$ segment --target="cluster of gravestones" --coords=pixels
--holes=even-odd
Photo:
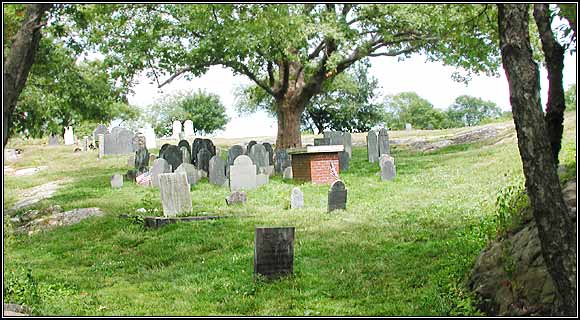
[[[194,135],[193,122],[190,120],[185,120],[183,124],[179,120],[175,120],[172,125],[172,138],[174,139],[178,139],[182,140],[187,137],[193,137]]]
[[[314,146],[327,145],[344,145],[344,151],[339,152],[339,172],[346,171],[350,168],[349,167],[350,160],[352,157],[352,138],[350,132],[328,131],[323,132],[323,138],[318,138],[314,139]]]
[[[388,132],[386,128],[381,128],[377,134],[374,130],[369,130],[367,137],[367,149],[368,161],[372,163],[379,161],[381,180],[392,180],[396,174],[394,159],[390,154],[390,149]]]

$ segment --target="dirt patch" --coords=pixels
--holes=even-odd
[[[99,208],[80,208],[64,212],[57,212],[48,216],[36,219],[23,226],[16,229],[16,232],[32,234],[42,230],[49,230],[61,226],[76,224],[85,219],[91,217],[105,215]]]
[[[20,209],[28,207],[37,203],[45,199],[49,198],[64,184],[69,180],[60,180],[58,181],[50,182],[36,187],[25,190],[22,194],[21,198],[13,207],[9,209],[6,213],[10,215]]]

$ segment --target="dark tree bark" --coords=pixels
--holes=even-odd
[[[518,144],[526,182],[526,188],[532,207],[542,248],[542,255],[558,292],[559,304],[556,312],[561,315],[576,316],[576,231],[573,222],[565,205],[554,159],[548,137],[540,101],[538,65],[533,61],[528,32],[528,4],[498,4],[498,17],[501,53],[503,65],[509,85],[512,109],[518,140]]]
[[[557,165],[559,161],[558,157],[561,146],[565,106],[565,99],[563,83],[564,54],[565,50],[557,41],[554,36],[551,27],[551,22],[548,4],[534,4],[534,11],[533,13],[539,33],[545,58],[546,67],[548,72],[549,88],[545,119],[548,132],[548,136],[552,149],[552,154]]]
[[[15,36],[9,53],[4,62],[3,85],[3,145],[6,146],[11,125],[11,119],[15,109],[18,98],[24,87],[30,70],[33,64],[38,49],[41,36],[40,28],[44,25],[41,22],[45,12],[53,5],[50,4],[27,4],[25,16],[21,27]]]

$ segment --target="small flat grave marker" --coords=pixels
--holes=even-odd
[[[293,242],[294,243],[295,227],[256,227],[255,233],[254,268],[254,278],[258,275],[264,276],[267,279],[275,279],[293,274],[294,250]]]

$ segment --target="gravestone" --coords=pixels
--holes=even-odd
[[[344,151],[345,151],[348,153],[349,157],[349,159],[352,158],[352,137],[351,133],[347,132],[344,132],[342,138],[344,147]]]
[[[251,148],[255,145],[257,144],[257,142],[253,140],[252,140],[248,143],[247,148],[245,154],[245,155],[249,155],[250,153]]]
[[[275,156],[274,161],[275,171],[277,174],[282,173],[284,172],[286,168],[291,167],[291,158],[286,149],[279,149],[275,151]]]
[[[137,175],[138,175],[137,170],[133,169],[129,169],[125,175],[123,175],[123,177],[125,180],[135,182]]]
[[[349,165],[350,157],[347,151],[342,151],[340,152],[339,153],[339,172],[347,171],[349,169]]]
[[[371,130],[368,132],[367,139],[367,148],[368,160],[371,164],[377,161],[379,156],[378,153],[378,139],[376,134],[375,131]]]
[[[346,209],[347,194],[347,190],[344,183],[340,180],[336,180],[331,186],[328,195],[328,212],[338,209]]]
[[[258,173],[260,169],[269,165],[268,154],[267,150],[265,148],[262,144],[255,144],[249,151],[249,157],[251,158],[253,162],[256,166],[257,172],[255,173]]]
[[[146,147],[146,138],[143,134],[139,133],[134,133],[133,135],[132,142],[134,151],[141,147]]]
[[[259,173],[262,173],[268,175],[269,177],[273,177],[275,172],[274,171],[274,166],[272,165],[264,167],[260,168],[259,169]]]
[[[192,143],[191,150],[192,164],[196,165],[197,167],[197,155],[203,144],[203,139],[201,138],[195,138],[193,142]]]
[[[292,189],[290,202],[291,204],[291,208],[294,209],[299,208],[303,208],[304,206],[304,195],[300,189],[301,188],[295,187]]]
[[[64,144],[67,145],[73,145],[75,142],[73,128],[74,127],[70,126],[65,128],[64,139]]]
[[[379,130],[378,137],[378,153],[379,157],[383,154],[390,154],[390,150],[388,133],[387,129],[383,128]]]
[[[243,191],[234,191],[227,197],[226,198],[226,203],[227,205],[240,204],[245,204],[247,200],[247,196],[245,192]]]
[[[113,174],[115,175],[111,176],[111,181],[110,181],[112,189],[113,188],[121,188],[123,185],[123,176],[120,174]]]
[[[178,144],[177,145],[179,148],[184,147],[187,149],[190,154],[191,154],[191,147],[188,141],[186,140],[180,140]]]
[[[52,146],[60,144],[59,143],[59,139],[57,135],[49,135],[48,140],[48,145]]]
[[[261,173],[256,175],[256,186],[259,187],[263,185],[268,184],[269,180],[269,176],[267,174],[263,174]]]
[[[135,154],[131,154],[128,159],[127,162],[127,166],[134,166],[135,162]]]
[[[154,129],[150,126],[148,126],[146,127],[141,129],[142,132],[145,137],[146,145],[147,148],[150,149],[156,148],[156,138]]]
[[[226,164],[224,160],[220,157],[216,155],[211,158],[209,162],[209,174],[208,172],[209,182],[212,184],[220,186],[224,186],[227,182],[227,178],[225,175],[225,170]]]
[[[201,148],[198,153],[197,158],[197,163],[198,163],[196,167],[200,170],[204,171],[207,174],[209,174],[209,162],[212,156],[210,152],[205,148]]]
[[[98,142],[98,134],[108,134],[109,132],[108,128],[104,125],[103,124],[99,124],[93,131],[93,137],[94,141]]]
[[[152,164],[158,157],[156,155],[152,154],[150,154],[149,159],[149,164]]]
[[[193,164],[184,162],[173,172],[176,173],[183,172],[186,174],[188,183],[190,185],[195,185],[201,178],[199,171]]]
[[[165,217],[175,217],[177,214],[188,213],[192,211],[192,200],[190,191],[190,187],[187,181],[186,173],[180,172],[178,173],[165,173],[159,175],[159,181],[161,200]]]
[[[89,138],[88,136],[84,136],[83,138],[82,151],[84,152],[88,152],[89,148]]]
[[[159,187],[159,175],[162,174],[167,173],[171,173],[172,171],[171,165],[164,159],[162,158],[158,158],[153,162],[152,167],[150,170],[151,174],[151,186],[155,187]]]
[[[202,141],[202,145],[209,151],[211,155],[210,157],[211,159],[211,156],[215,156],[216,154],[216,148],[212,141],[209,139],[203,139]]]
[[[393,180],[396,175],[396,169],[394,161],[394,158],[387,154],[382,154],[379,160],[380,168],[381,180]]]
[[[135,152],[134,159],[134,165],[137,172],[141,173],[147,170],[147,169],[149,165],[150,155],[148,150],[146,146],[142,146]]]
[[[239,155],[234,161],[234,165],[230,166],[230,190],[232,191],[245,190],[243,189],[250,190],[257,188],[256,173],[256,166],[252,163],[252,159],[245,155]]]
[[[330,139],[328,138],[315,138],[314,141],[314,146],[329,145],[330,145]]]
[[[254,267],[254,278],[259,275],[263,276],[267,279],[275,279],[293,274],[294,250],[294,241],[295,227],[280,227],[268,228],[256,227],[255,232]]]
[[[190,153],[186,147],[182,146],[180,149],[182,156],[182,163],[191,163],[191,158]]]
[[[177,168],[182,162],[183,164],[181,151],[177,146],[173,145],[168,145],[161,156],[161,158],[165,159],[171,166],[172,170],[171,172]]]
[[[229,166],[233,165],[234,161],[238,156],[243,155],[244,151],[243,147],[239,145],[233,145],[228,151],[227,161],[226,172],[226,176],[229,177]]]
[[[180,139],[180,135],[182,131],[182,124],[179,120],[175,120],[172,125],[172,139],[176,139],[174,140]]]
[[[104,152],[105,146],[104,148],[105,135],[103,134],[98,134],[98,153],[99,151],[98,157],[99,159],[104,157]]]
[[[339,131],[325,131],[327,132],[323,132],[323,137],[327,139],[329,139],[330,142],[329,145],[343,145],[343,133]]]
[[[283,175],[283,179],[293,179],[293,176],[292,167],[288,167],[284,169]]]
[[[268,153],[268,157],[269,161],[268,164],[270,165],[274,165],[273,157],[274,155],[274,151],[271,144],[267,142],[266,142],[262,144]]]
[[[406,123],[405,126],[405,130],[408,130],[406,131],[412,130],[412,125],[410,123]]]
[[[110,134],[105,134],[104,147],[104,154],[127,154],[132,153],[136,151],[134,143],[135,134],[131,131],[127,129],[119,127],[116,127],[112,129]]]
[[[163,144],[160,149],[159,151],[159,155],[158,158],[162,158],[163,151],[164,152],[167,148],[167,147],[171,145],[167,143],[165,144]]]
[[[184,123],[184,133],[185,137],[192,137],[194,136],[193,123],[191,120],[186,120]]]

